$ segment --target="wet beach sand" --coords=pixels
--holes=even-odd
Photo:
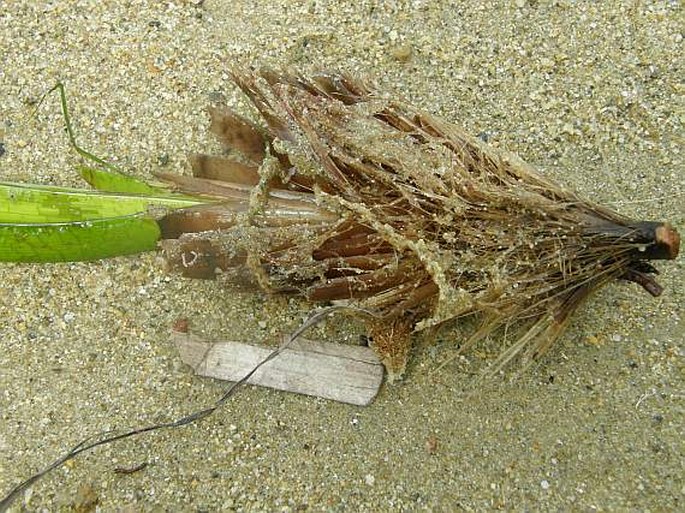
[[[262,2],[141,0],[133,2],[8,2],[0,12],[0,143],[0,180],[86,187],[73,170],[79,159],[68,147],[57,97],[49,97],[32,117],[38,98],[58,80],[66,83],[74,126],[82,146],[144,180],[154,171],[188,172],[188,153],[219,150],[207,131],[206,105],[220,98],[248,114],[247,104],[228,80],[227,65],[292,66],[302,70],[339,69],[370,76],[384,87],[524,158],[557,181],[635,218],[670,221],[682,232],[685,228],[685,194],[682,6],[673,1],[631,2],[510,1],[484,7],[475,2]],[[685,460],[684,265],[682,259],[658,264],[665,293],[655,300],[633,284],[618,283],[605,288],[578,312],[568,331],[539,364],[517,377],[513,368],[494,381],[476,382],[479,373],[493,362],[502,341],[492,340],[457,358],[455,352],[466,329],[458,324],[417,343],[404,382],[383,388],[372,406],[362,408],[252,387],[242,388],[218,413],[199,423],[110,444],[73,460],[36,484],[15,503],[13,511],[478,511],[490,510],[673,511],[683,508]],[[84,264],[0,265],[0,496],[89,435],[178,418],[217,400],[225,384],[192,375],[167,338],[174,319],[188,318],[192,328],[209,337],[273,344],[282,333],[294,330],[313,307],[305,302],[168,275],[155,253]],[[353,319],[335,319],[314,331],[313,337],[356,345],[363,330]],[[135,474],[116,472],[147,464]]]

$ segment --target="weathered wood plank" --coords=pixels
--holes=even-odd
[[[325,398],[356,405],[367,405],[371,403],[381,386],[384,369],[373,350],[367,347],[351,346],[307,340],[300,338],[293,341],[276,357],[259,368],[247,383],[266,387]],[[268,356],[274,349],[231,341],[209,342],[194,334],[172,331],[172,340],[177,347],[184,362],[192,367],[198,375],[237,382]]]

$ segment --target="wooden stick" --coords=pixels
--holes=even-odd
[[[373,350],[367,347],[351,346],[307,340],[300,338],[293,341],[275,358],[265,364],[254,373],[246,383],[329,399],[355,405],[369,405],[377,394],[382,382],[384,369]],[[231,341],[209,342],[194,334],[173,330],[171,338],[177,347],[184,362],[192,367],[198,375],[232,381],[240,380],[257,365],[272,353],[272,349]]]

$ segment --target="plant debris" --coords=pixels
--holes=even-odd
[[[164,253],[171,267],[192,278],[215,278],[219,273],[232,280],[251,282],[270,292],[302,295],[313,302],[350,304],[377,314],[368,324],[369,336],[392,381],[404,373],[413,334],[458,318],[478,315],[479,323],[462,350],[500,329],[515,334],[514,342],[504,349],[495,367],[499,369],[516,357],[528,362],[544,353],[563,331],[573,311],[595,290],[617,279],[635,282],[655,297],[663,291],[652,275],[658,272],[648,261],[677,258],[680,236],[669,223],[637,221],[589,201],[541,176],[530,165],[467,134],[455,125],[439,119],[350,75],[326,73],[306,77],[284,71],[232,71],[233,79],[257,109],[264,124],[259,127],[225,107],[211,109],[211,130],[227,148],[222,156],[197,155],[192,158],[194,176],[158,175],[185,193],[221,200],[219,204],[201,205],[168,213],[160,219]]]

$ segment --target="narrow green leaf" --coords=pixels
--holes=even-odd
[[[49,262],[88,261],[154,250],[161,233],[155,220],[147,214],[133,215],[75,222],[32,224],[0,223],[0,261],[11,262]]]
[[[85,181],[94,188],[101,191],[134,194],[148,194],[157,195],[162,194],[166,195],[170,194],[169,190],[162,187],[153,186],[143,181],[124,174],[120,172],[108,171],[81,165],[77,167],[78,172]]]
[[[123,216],[147,211],[150,207],[157,207],[173,209],[188,207],[202,203],[205,201],[184,196],[174,196],[169,194],[162,196],[115,193],[49,186],[41,186],[0,182],[0,223],[56,223]]]

